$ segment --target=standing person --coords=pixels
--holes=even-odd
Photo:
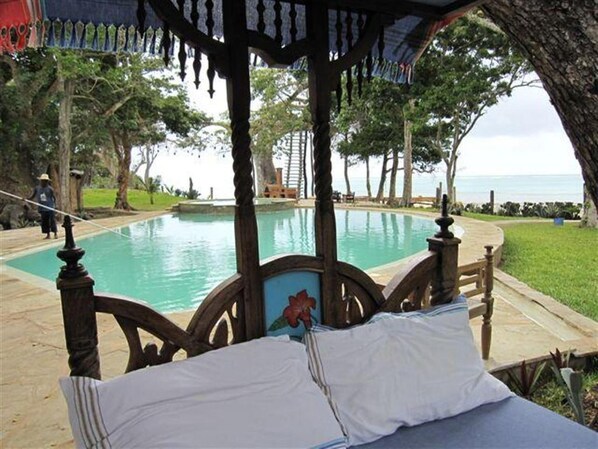
[[[41,216],[41,225],[42,233],[46,234],[45,239],[50,239],[50,232],[54,233],[54,238],[57,239],[57,228],[54,209],[56,204],[56,200],[54,191],[50,185],[50,179],[48,175],[44,173],[38,178],[41,184],[37,185],[29,199],[31,200],[35,198],[35,202],[39,203],[38,210]]]

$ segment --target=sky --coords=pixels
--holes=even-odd
[[[484,115],[461,145],[457,176],[518,175],[581,174],[581,170],[567,136],[546,92],[540,87],[524,87],[515,90],[512,96],[504,98]],[[212,186],[215,198],[232,198],[232,159],[229,154],[219,154],[209,149],[198,155],[170,151],[160,155],[152,168],[152,176],[160,175],[166,185],[187,190],[190,176],[203,199],[207,197]],[[216,93],[211,101],[207,94],[207,82],[204,77],[198,91],[191,83],[190,78],[185,81],[193,105],[214,117],[220,117],[226,113],[226,94],[225,83],[217,77],[215,85]],[[333,178],[338,182],[343,179],[343,163],[333,152]],[[365,177],[365,166],[359,165],[350,168],[350,177]],[[439,177],[445,175],[441,164],[436,172]],[[377,165],[372,163],[372,172],[377,172]]]

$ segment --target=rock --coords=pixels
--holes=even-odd
[[[19,204],[7,204],[2,210],[0,214],[0,224],[5,229],[17,229],[23,227],[23,224],[30,220],[35,221],[36,218],[39,218],[39,213],[26,206]]]

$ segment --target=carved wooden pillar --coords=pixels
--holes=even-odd
[[[84,376],[101,379],[98,349],[97,327],[94,303],[93,280],[79,261],[86,252],[82,249],[76,246],[73,236],[71,217],[65,216],[63,227],[65,231],[65,247],[57,252],[57,256],[66,263],[61,269],[57,281],[57,287],[60,291],[66,343],[69,356],[70,376]]]
[[[493,314],[494,299],[492,295],[493,287],[493,272],[494,264],[493,245],[490,245],[485,246],[486,252],[485,257],[486,261],[485,274],[485,288],[484,295],[482,302],[486,304],[486,311],[483,315],[483,320],[481,337],[482,357],[486,361],[489,357],[491,342],[492,329],[491,318]]]
[[[448,215],[448,196],[444,194],[442,200],[442,215],[434,221],[441,227],[440,231],[432,238],[427,239],[429,246],[429,250],[437,253],[438,257],[436,269],[431,285],[430,297],[432,305],[442,304],[450,302],[453,298],[456,291],[458,276],[458,246],[462,241],[454,237],[453,233],[449,231],[449,228],[454,222],[453,218]]]
[[[328,10],[325,2],[314,2],[306,4],[306,15],[307,35],[318,44],[314,51],[308,58],[309,98],[313,129],[314,161],[315,174],[314,178],[316,199],[315,204],[315,233],[316,255],[324,259],[324,271],[322,277],[322,318],[324,323],[333,325],[338,323],[333,322],[334,318],[340,316],[335,310],[335,304],[340,303],[340,287],[336,270],[337,261],[336,228],[332,195],[332,187],[330,135],[331,81],[331,71],[329,61],[328,20]]]
[[[262,281],[260,275],[257,225],[254,204],[254,190],[252,156],[250,148],[251,140],[249,132],[250,104],[251,97],[250,92],[249,65],[245,0],[223,0],[223,32],[228,55],[229,72],[227,78],[227,94],[232,133],[232,148],[235,192],[235,234],[237,265],[238,272],[244,276],[244,303],[239,316],[245,316],[245,329],[247,340],[264,336],[264,317],[262,291]]]

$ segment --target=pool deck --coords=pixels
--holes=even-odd
[[[0,261],[0,366],[1,376],[0,399],[0,447],[13,448],[74,447],[67,416],[66,405],[59,389],[57,378],[68,375],[67,356],[64,341],[59,296],[54,284],[10,268]],[[586,318],[502,272],[496,269],[494,294],[496,301],[493,322],[493,340],[490,359],[486,365],[491,370],[512,366],[524,359],[530,360],[542,357],[557,347],[564,351],[570,349],[581,355],[598,352],[598,323]],[[500,251],[503,240],[502,230],[493,224],[455,216],[457,225],[465,230],[460,248],[460,264],[474,261],[483,255],[484,245],[492,244]],[[111,378],[121,373],[126,363],[126,345],[120,330],[112,318],[100,315],[98,323],[103,378]],[[62,247],[62,239],[44,241],[37,227],[0,233],[0,258],[6,259],[46,247]],[[113,228],[160,215],[163,211],[95,220],[103,226]],[[404,261],[370,270],[370,274],[380,283],[388,281]],[[86,223],[77,223],[75,229],[75,238],[99,232],[98,228]],[[169,314],[171,320],[185,327],[193,312]],[[475,337],[479,339],[481,319],[471,321]],[[426,212],[418,213],[423,216],[436,216]]]

